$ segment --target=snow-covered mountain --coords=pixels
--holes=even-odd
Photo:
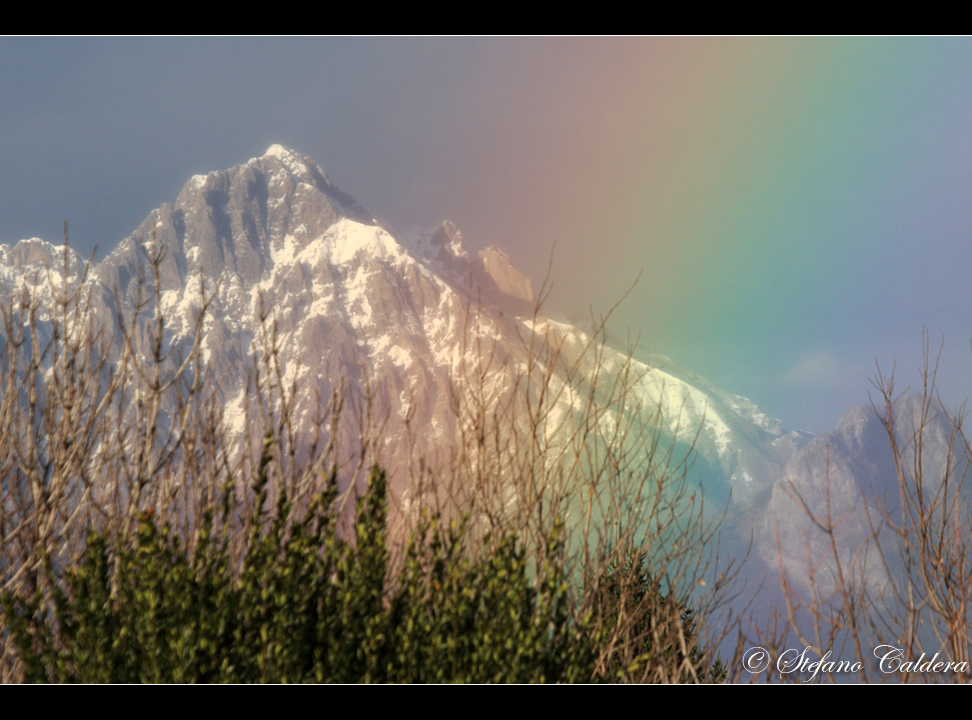
[[[105,322],[117,324],[117,309],[135,308],[141,276],[143,299],[155,291],[147,256],[162,250],[158,289],[167,342],[186,353],[191,348],[203,296],[211,297],[199,340],[202,356],[223,400],[225,425],[232,435],[245,427],[244,406],[254,353],[261,350],[263,318],[276,323],[284,387],[296,382],[295,416],[299,433],[311,434],[320,398],[329,399],[343,379],[352,384],[368,379],[375,404],[394,423],[407,419],[415,431],[408,442],[401,433],[385,432],[383,453],[390,463],[406,452],[433,453],[456,439],[452,384],[459,364],[482,352],[485,339],[496,362],[508,369],[525,365],[524,337],[535,332],[580,353],[592,340],[577,329],[542,318],[532,326],[533,287],[500,249],[488,248],[472,257],[465,247],[461,231],[448,221],[428,231],[397,231],[379,226],[360,205],[334,186],[315,162],[276,144],[262,156],[230,169],[191,177],[173,203],[161,206],[88,273],[93,312]],[[771,486],[785,463],[809,438],[764,415],[752,402],[717,389],[661,357],[633,362],[640,398],[650,406],[660,406],[670,433],[684,442],[696,441],[701,461],[696,469],[715,499],[750,504]],[[63,250],[35,239],[0,247],[0,287],[6,297],[26,278],[48,266],[60,271]],[[68,249],[69,275],[77,282],[84,263]],[[625,356],[609,351],[608,362],[620,368]]]
[[[636,430],[655,420],[666,442],[679,452],[693,445],[698,453],[687,477],[702,487],[708,507],[727,516],[724,537],[744,550],[752,537],[754,565],[774,573],[780,565],[776,528],[780,528],[784,566],[805,572],[808,536],[812,555],[826,552],[805,509],[794,502],[794,489],[819,511],[828,477],[831,503],[849,515],[840,540],[851,554],[867,537],[860,504],[861,490],[884,491],[897,483],[882,427],[872,408],[851,410],[835,431],[815,440],[766,415],[753,402],[725,391],[662,356],[634,357],[602,345],[582,330],[534,313],[535,288],[499,248],[470,253],[460,230],[448,221],[428,230],[398,230],[378,225],[359,204],[335,187],[311,159],[275,144],[262,156],[229,169],[191,177],[173,203],[160,206],[127,238],[85,274],[85,263],[74,252],[35,238],[0,248],[0,299],[5,305],[27,285],[39,291],[39,327],[44,333],[46,305],[65,279],[69,289],[84,281],[92,317],[118,339],[120,322],[141,302],[144,308],[134,331],[136,351],[148,358],[156,294],[173,358],[192,349],[202,304],[209,303],[197,336],[207,384],[218,394],[224,428],[232,444],[253,427],[253,361],[264,356],[266,331],[275,327],[281,387],[295,390],[292,409],[298,446],[330,427],[321,422],[320,408],[344,382],[350,396],[369,397],[373,423],[383,426],[372,447],[386,466],[399,473],[422,457],[430,467],[442,462],[464,435],[464,412],[474,409],[487,418],[516,386],[548,403],[540,429],[549,442],[577,427],[587,402],[605,403],[597,421],[602,429],[628,424]],[[346,406],[337,444],[349,448],[361,443],[354,416],[363,405]],[[607,395],[623,375],[630,403],[613,405]],[[157,289],[148,258],[160,254]],[[463,397],[456,384],[477,388],[478,398]]]
[[[297,444],[304,450],[318,431],[329,432],[320,409],[342,385],[350,397],[369,398],[373,425],[382,427],[371,448],[401,479],[404,467],[421,459],[430,467],[442,462],[463,438],[470,408],[486,419],[517,390],[547,403],[540,430],[551,443],[580,427],[591,401],[605,405],[596,415],[599,428],[656,426],[675,454],[692,446],[697,452],[688,478],[702,487],[708,506],[726,514],[724,538],[743,553],[753,539],[751,571],[776,573],[781,565],[806,577],[808,556],[826,561],[830,541],[818,532],[808,513],[823,513],[826,501],[842,520],[838,540],[848,559],[868,540],[867,512],[878,508],[865,498],[897,491],[897,477],[884,428],[872,408],[853,408],[833,431],[814,439],[763,413],[753,402],[725,391],[662,356],[633,357],[598,343],[599,338],[534,312],[535,288],[499,248],[469,253],[461,231],[448,221],[430,229],[402,231],[379,226],[361,206],[333,185],[313,160],[275,144],[262,156],[229,169],[191,177],[173,203],[153,210],[139,227],[92,268],[72,250],[36,238],[0,246],[0,303],[17,305],[26,288],[38,299],[36,322],[44,342],[51,335],[50,304],[58,293],[82,287],[90,317],[116,340],[108,352],[121,356],[121,323],[130,322],[136,352],[148,359],[157,302],[164,325],[165,350],[180,358],[198,346],[208,387],[217,394],[224,429],[232,445],[252,429],[254,364],[275,341],[281,385],[292,397]],[[946,463],[950,424],[937,412],[929,431],[924,461]],[[362,440],[353,416],[365,406],[346,407],[336,443],[350,452]],[[914,398],[898,402],[903,417],[915,416]],[[610,401],[622,377],[627,403]],[[0,327],[0,351],[7,345],[9,328]],[[157,288],[150,257],[159,257]],[[477,389],[476,397],[465,397],[458,387]]]

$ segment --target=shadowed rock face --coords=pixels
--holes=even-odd
[[[799,590],[809,591],[809,567],[814,564],[818,591],[830,591],[836,566],[830,537],[821,527],[831,526],[844,573],[855,567],[869,583],[882,583],[888,571],[872,545],[876,530],[886,553],[896,554],[894,538],[887,529],[887,520],[900,523],[901,493],[899,474],[886,426],[875,408],[861,405],[846,412],[834,430],[819,435],[793,456],[774,485],[755,527],[758,552],[770,568],[784,567]],[[915,429],[922,424],[922,399],[916,395],[907,395],[894,402],[895,429],[905,482],[913,482],[919,466],[926,497],[934,498],[949,467],[961,474],[967,465],[963,448],[956,446],[950,453],[952,422],[937,400],[925,408],[920,462],[916,457]],[[958,474],[950,481],[957,487]]]
[[[507,255],[497,248],[489,247],[479,253],[478,258],[483,270],[493,281],[498,289],[505,294],[529,303],[534,302],[535,298],[533,288],[530,280],[513,267]]]

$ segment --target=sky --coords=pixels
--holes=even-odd
[[[404,228],[455,221],[472,251],[496,244],[538,285],[552,256],[550,314],[581,323],[618,305],[610,322],[612,342],[639,341],[639,352],[659,353],[754,402],[792,427],[818,432],[831,428],[849,407],[867,402],[877,362],[885,372],[896,364],[899,389],[917,385],[925,329],[934,355],[944,341],[939,381],[947,405],[963,402],[972,384],[972,40],[959,38],[0,38],[0,244],[35,236],[59,242],[67,219],[73,248],[100,259],[162,202],[172,202],[190,176],[237,165],[279,143],[314,158],[332,179],[384,224]]]

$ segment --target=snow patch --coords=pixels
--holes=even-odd
[[[403,369],[408,369],[415,361],[410,351],[398,345],[395,345],[387,349],[387,353],[394,365]]]
[[[264,154],[264,157],[269,156],[276,157],[282,159],[289,158],[293,153],[282,145],[278,144],[272,144]]]

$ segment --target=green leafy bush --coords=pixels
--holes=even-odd
[[[386,532],[384,472],[374,468],[367,491],[358,502],[352,542],[338,534],[335,481],[299,520],[287,523],[292,507],[282,494],[272,518],[267,518],[265,457],[250,538],[240,568],[234,568],[227,545],[227,516],[200,529],[194,553],[166,525],[160,528],[150,514],[141,514],[136,534],[128,540],[91,534],[82,563],[65,572],[65,591],[49,566],[46,586],[29,597],[2,596],[2,622],[14,638],[26,680],[61,682],[362,682],[479,682],[584,681],[593,678],[594,645],[584,626],[572,617],[567,582],[557,561],[562,549],[556,537],[550,538],[545,560],[531,573],[515,535],[485,538],[487,553],[469,554],[465,545],[468,533],[461,522],[442,529],[437,518],[427,519],[409,541],[400,571],[392,578]]]

